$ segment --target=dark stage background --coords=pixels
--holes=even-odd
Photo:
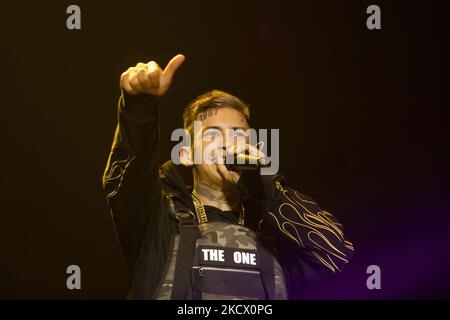
[[[122,71],[140,61],[156,60],[163,67],[176,53],[184,53],[187,57],[161,107],[161,154],[164,161],[170,158],[172,130],[182,126],[181,115],[184,106],[196,95],[215,88],[231,92],[252,105],[252,126],[259,128],[280,128],[281,169],[292,186],[316,199],[323,209],[329,210],[341,219],[356,249],[355,257],[333,281],[317,287],[311,298],[348,299],[450,298],[448,127],[448,8],[444,1],[317,1],[75,1],[81,7],[82,30],[72,32],[66,28],[66,8],[73,2],[65,1],[16,2],[2,5],[2,64],[1,149],[0,298],[88,298],[123,298],[126,294],[126,271],[102,190],[101,181],[116,123],[116,105],[119,92],[118,80]],[[371,31],[366,28],[366,7],[371,4],[380,5],[382,14],[382,30]],[[66,290],[66,266],[78,264],[82,271],[82,290]],[[368,290],[366,268],[373,264],[381,266],[382,290]]]

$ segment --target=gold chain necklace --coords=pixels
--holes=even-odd
[[[192,197],[195,208],[196,213],[197,215],[197,219],[199,224],[203,224],[207,222],[208,221],[206,213],[203,202],[201,200],[198,195],[195,191],[192,191]],[[245,222],[245,210],[243,205],[241,201],[241,209],[239,214],[238,223],[239,225],[243,226]]]

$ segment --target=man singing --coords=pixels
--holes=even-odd
[[[315,280],[342,270],[344,264],[348,262],[353,252],[353,245],[344,238],[343,228],[333,215],[323,210],[310,198],[287,186],[282,175],[262,175],[260,171],[240,167],[230,168],[225,159],[246,155],[262,160],[268,157],[248,140],[250,108],[235,96],[216,89],[198,97],[187,106],[183,115],[184,127],[192,144],[179,150],[179,165],[173,159],[160,166],[159,151],[159,102],[169,89],[175,72],[185,60],[184,55],[176,55],[163,70],[153,61],[146,64],[139,63],[122,74],[120,81],[122,92],[118,105],[118,123],[111,152],[103,178],[103,184],[130,276],[130,298],[139,299],[295,299],[301,296]],[[197,150],[209,150],[201,153],[200,161],[194,161]],[[194,129],[194,123],[200,123],[200,131]]]

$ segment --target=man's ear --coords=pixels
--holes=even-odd
[[[192,166],[193,164],[193,160],[191,147],[183,146],[185,147],[181,147],[179,152],[180,164],[184,165],[185,166]]]

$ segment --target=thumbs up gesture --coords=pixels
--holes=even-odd
[[[121,75],[120,82],[120,86],[127,92],[132,95],[141,94],[148,94],[158,96],[164,95],[170,86],[174,75],[176,71],[181,65],[184,62],[185,58],[182,54],[178,54],[170,60],[170,61],[163,71],[155,61],[151,61],[145,64],[143,63],[138,63],[135,67],[131,67]]]

